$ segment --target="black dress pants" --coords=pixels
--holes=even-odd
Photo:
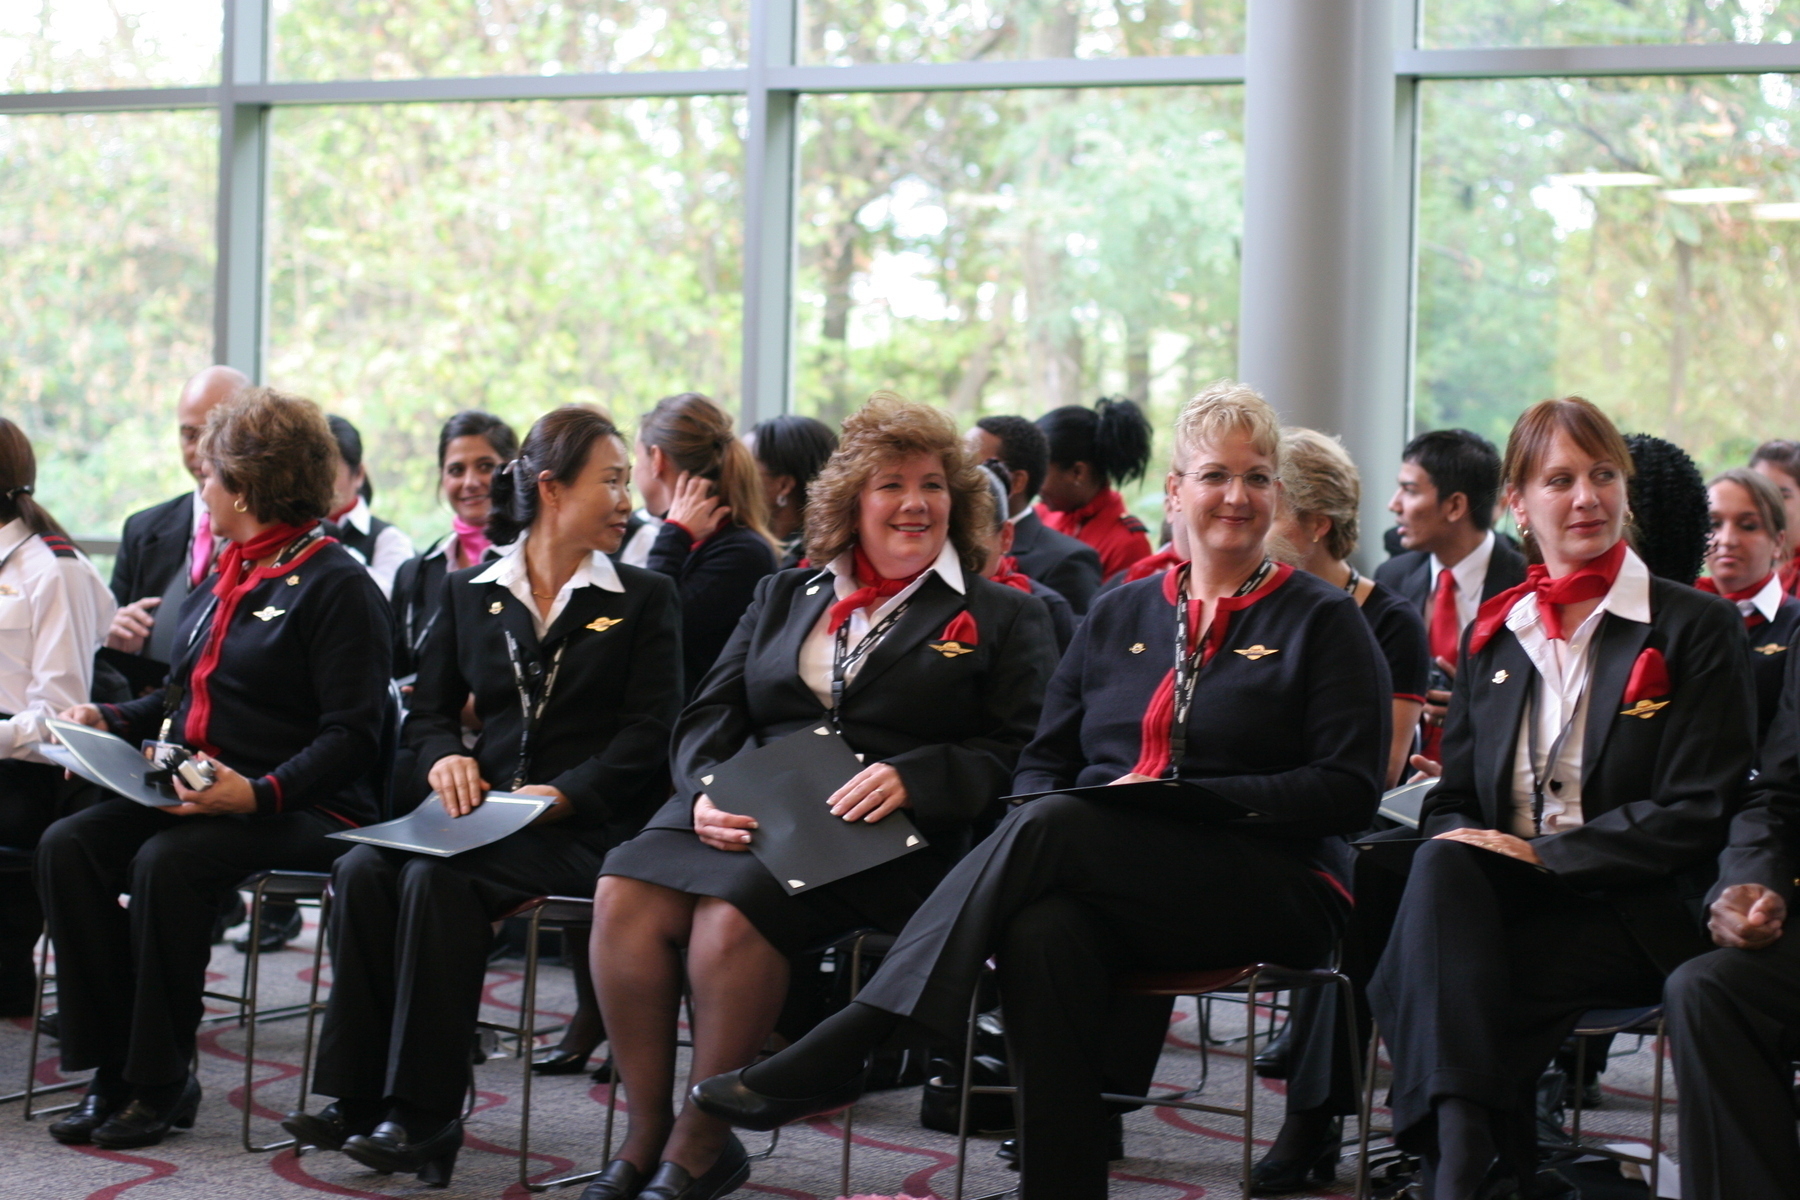
[[[1669,977],[1665,995],[1674,1062],[1682,1093],[1679,1106],[1681,1195],[1689,1200],[1800,1200],[1800,1138],[1797,1134],[1792,1065],[1800,1055],[1800,937],[1790,916],[1785,934],[1772,946],[1762,950],[1720,949],[1687,961]]]
[[[1024,1200],[1097,1200],[1107,1194],[1104,1090],[1141,1095],[1149,1084],[1163,1037],[1170,1000],[1119,997],[1113,977],[1128,970],[1194,970],[1268,961],[1306,968],[1327,962],[1348,906],[1337,889],[1276,840],[1185,822],[1177,818],[1059,795],[1021,805],[947,875],[909,923],[858,1001],[902,1016],[945,1038],[959,1038],[984,960],[995,954],[1014,1079],[1020,1085],[1021,1184]]]
[[[323,837],[343,825],[310,810],[273,816],[177,816],[115,797],[56,822],[42,835],[37,858],[38,884],[56,954],[63,1069],[122,1071],[127,1082],[146,1087],[176,1083],[187,1077],[193,1055],[215,920],[237,882],[263,868],[325,872],[349,844]],[[130,893],[129,905],[120,907],[120,893]]]
[[[0,875],[0,1016],[27,1013],[35,990],[35,965],[31,954],[43,927],[43,916],[30,873],[19,872]],[[0,760],[0,847],[25,851],[35,848],[44,829],[55,819],[61,769],[50,765],[18,760]]]
[[[361,845],[340,859],[333,873],[333,904],[330,923],[333,981],[322,1028],[314,1091],[320,1095],[361,1102],[399,1100],[449,1120],[459,1109],[469,1078],[470,1050],[477,1020],[494,919],[538,894],[589,896],[605,854],[553,826],[527,828],[501,841],[445,859]]]
[[[1393,1064],[1392,1115],[1401,1145],[1425,1154],[1436,1149],[1433,1108],[1451,1096],[1475,1103],[1495,1114],[1494,1139],[1505,1164],[1516,1172],[1535,1171],[1534,1097],[1537,1080],[1582,1013],[1590,1009],[1654,1004],[1661,996],[1662,976],[1612,906],[1496,859],[1495,853],[1454,841],[1433,840],[1418,850],[1394,927],[1368,992]]]

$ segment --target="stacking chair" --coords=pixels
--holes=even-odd
[[[49,1109],[34,1109],[36,1096],[84,1088],[86,1081],[70,1081],[54,1084],[39,1084],[35,1078],[41,1039],[39,1021],[49,986],[55,981],[48,973],[48,944],[45,938],[39,946],[37,957],[37,975],[30,1044],[24,1086],[20,1091],[0,1096],[0,1103],[24,1100],[24,1120],[32,1120],[37,1116],[58,1113],[74,1107],[73,1103]],[[0,875],[27,876],[32,872],[35,859],[35,851],[11,847],[0,847]]]

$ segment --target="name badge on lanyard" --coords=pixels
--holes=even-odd
[[[1163,778],[1175,779],[1185,755],[1188,721],[1204,646],[1210,634],[1211,626],[1201,634],[1197,646],[1189,647],[1189,568],[1185,568],[1179,581],[1175,645],[1175,681],[1169,743],[1169,757]],[[1259,567],[1233,594],[1234,598],[1249,595],[1264,583],[1273,568],[1272,560],[1266,557]]]
[[[516,792],[527,783],[530,767],[531,735],[550,699],[556,682],[562,655],[568,643],[566,639],[559,644],[552,657],[549,671],[544,673],[536,662],[531,663],[529,669],[522,663],[517,642],[511,633],[506,632],[506,643],[521,707],[522,726],[518,765],[512,782],[507,790]],[[542,691],[533,698],[534,684],[541,675],[543,684]]]

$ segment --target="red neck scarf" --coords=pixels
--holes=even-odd
[[[1067,512],[1058,512],[1039,504],[1040,517],[1048,527],[1071,536],[1076,536],[1083,527],[1094,520],[1111,515],[1117,515],[1124,512],[1123,498],[1116,490],[1109,487],[1101,490],[1083,507]]]
[[[1763,589],[1774,575],[1770,573],[1746,589],[1732,592],[1722,592],[1716,580],[1709,576],[1698,579],[1694,585],[1697,589],[1717,595],[1734,602],[1753,600]]]
[[[828,632],[834,634],[853,612],[898,594],[923,574],[924,569],[901,579],[888,579],[880,575],[861,547],[857,546],[853,549],[855,582],[860,586],[848,596],[835,602],[829,610]]]
[[[990,579],[994,582],[1031,594],[1031,579],[1017,570],[1016,557],[1008,555],[1001,559],[995,573]]]
[[[210,677],[218,663],[224,638],[238,605],[266,575],[253,567],[257,561],[275,553],[315,527],[318,521],[303,525],[276,524],[248,542],[230,542],[220,557],[213,591],[218,601],[205,644],[189,676],[190,703],[184,728],[184,735],[189,745],[216,755],[218,750],[206,740],[211,708]],[[311,549],[331,539],[319,539]],[[297,565],[297,560],[284,566]]]
[[[1469,652],[1472,656],[1480,651],[1504,622],[1515,603],[1524,596],[1534,594],[1546,635],[1560,641],[1566,637],[1557,606],[1597,599],[1607,594],[1617,577],[1627,548],[1622,538],[1611,548],[1574,571],[1559,578],[1551,578],[1547,567],[1540,563],[1531,565],[1524,583],[1496,595],[1481,605],[1470,637]]]
[[[474,565],[480,563],[492,543],[485,533],[485,527],[473,525],[465,521],[459,516],[454,516],[453,523],[455,541],[460,557],[466,565]]]

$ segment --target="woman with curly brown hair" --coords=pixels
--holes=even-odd
[[[320,530],[330,499],[338,452],[324,416],[312,401],[256,388],[212,410],[201,438],[202,488],[214,535],[228,540],[211,587],[190,593],[178,617],[177,654],[163,688],[122,705],[79,705],[63,716],[125,737],[179,743],[214,765],[215,779],[204,791],[173,781],[180,803],[156,809],[117,796],[59,821],[44,834],[37,857],[38,882],[57,956],[63,1070],[96,1070],[81,1104],[49,1127],[56,1141],[121,1149],[151,1145],[194,1122],[201,1089],[191,1070],[213,927],[221,905],[241,879],[262,868],[325,871],[350,844],[325,835],[375,820],[368,777],[379,770],[392,644],[388,607],[364,566]]]
[[[968,828],[1007,791],[1017,757],[1032,735],[1054,662],[1052,629],[1043,608],[1018,591],[980,578],[991,499],[981,471],[966,458],[953,423],[936,409],[880,393],[846,422],[841,445],[808,491],[808,557],[823,569],[785,572],[763,579],[745,616],[677,724],[673,745],[674,796],[641,835],[609,854],[598,887],[590,961],[630,1114],[629,1137],[583,1200],[711,1200],[740,1186],[749,1173],[743,1150],[724,1124],[690,1106],[672,1115],[677,1015],[685,966],[694,1006],[693,1079],[741,1067],[753,1059],[773,1029],[787,992],[790,956],[863,926],[897,931],[969,844]],[[835,816],[873,823],[904,807],[930,842],[926,850],[791,897],[748,850],[756,822],[713,806],[701,782],[720,762],[830,717],[868,765],[829,800]]]

